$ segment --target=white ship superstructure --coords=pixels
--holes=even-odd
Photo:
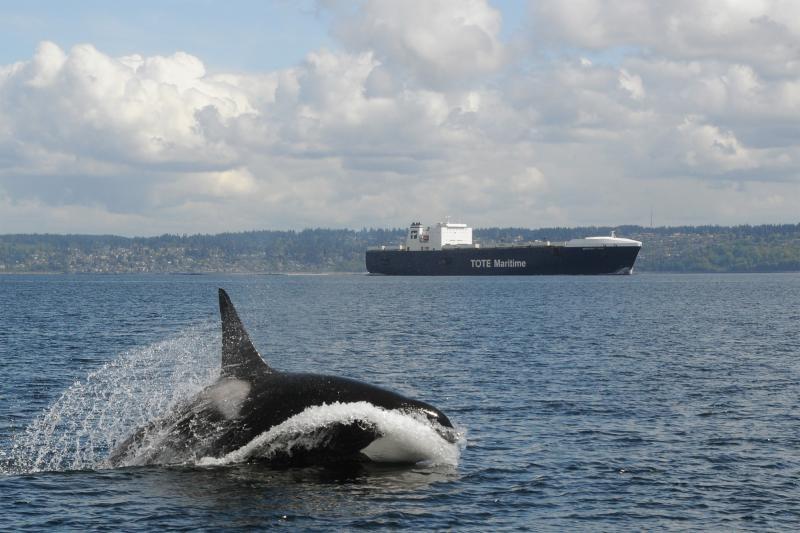
[[[409,228],[406,239],[405,248],[408,251],[421,251],[440,250],[446,247],[473,247],[472,232],[472,228],[463,223],[440,222],[432,227],[425,227],[419,222],[413,222]]]

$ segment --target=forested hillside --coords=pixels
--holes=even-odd
[[[360,230],[308,229],[301,231],[257,231],[211,235],[168,235],[144,238],[128,238],[116,236],[72,235],[0,235],[0,272],[73,272],[78,273],[197,272],[363,272],[365,248],[382,244],[398,244],[403,240],[404,230],[364,229]],[[525,229],[521,228],[487,228],[474,230],[475,241],[485,245],[536,240],[562,241],[575,237],[608,234],[613,228],[618,235],[641,240],[644,244],[635,266],[638,272],[755,272],[800,271],[800,224],[722,227],[716,226],[643,228],[638,226]]]

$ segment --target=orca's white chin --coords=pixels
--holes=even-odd
[[[406,446],[403,442],[391,437],[384,436],[375,440],[365,448],[361,450],[361,453],[373,462],[384,463],[393,463],[412,464],[427,460],[429,456],[421,450]]]

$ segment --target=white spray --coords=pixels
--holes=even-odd
[[[168,412],[177,403],[190,397],[215,380],[219,372],[219,336],[212,333],[216,326],[210,324],[193,329],[178,337],[124,353],[72,385],[23,431],[13,437],[11,448],[6,454],[9,460],[4,473],[22,473],[96,468],[101,465],[109,450],[126,437],[137,427]]]

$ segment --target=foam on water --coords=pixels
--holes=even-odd
[[[367,402],[337,403],[310,407],[280,424],[259,435],[242,447],[218,458],[206,457],[199,461],[199,465],[222,465],[243,462],[255,459],[268,459],[280,453],[292,454],[294,450],[315,448],[325,436],[325,429],[335,424],[357,424],[374,427],[382,436],[361,451],[374,462],[424,463],[434,465],[457,465],[461,449],[465,442],[462,434],[448,428],[435,428],[425,418],[406,413],[382,409]],[[444,439],[440,432],[450,433],[449,439]]]
[[[0,472],[18,474],[34,472],[101,468],[108,452],[136,428],[166,413],[179,402],[192,396],[215,379],[219,372],[219,339],[215,325],[207,324],[192,329],[177,337],[124,353],[71,386],[23,431],[15,435]]]

